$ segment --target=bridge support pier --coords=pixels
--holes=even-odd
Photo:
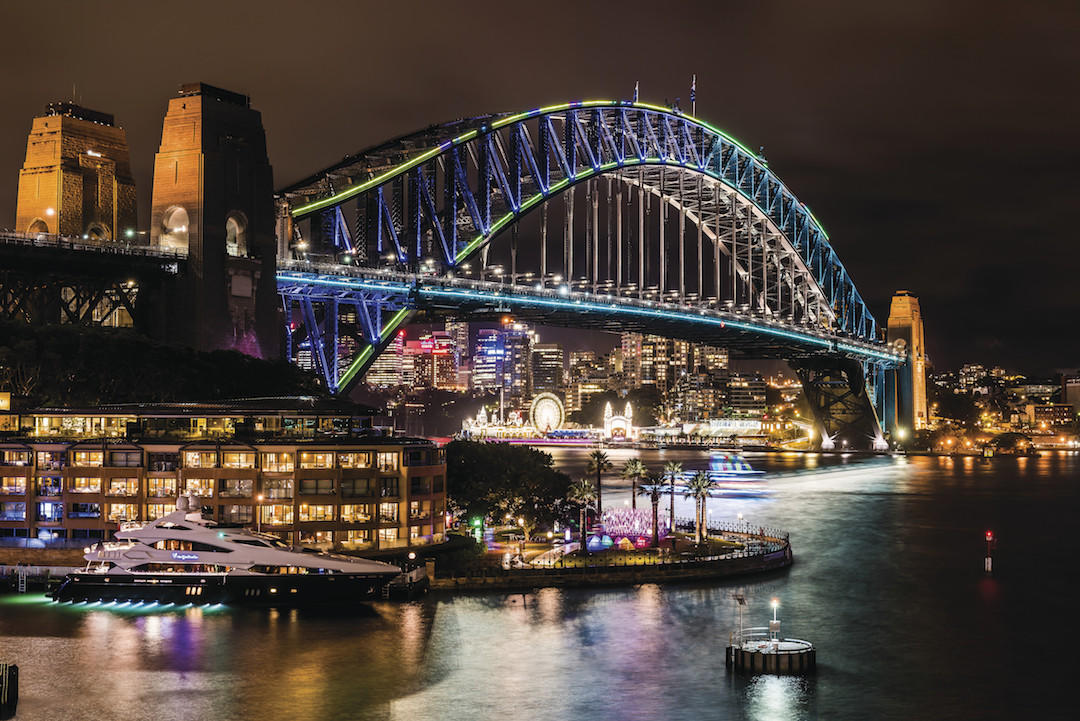
[[[884,450],[885,446],[877,415],[868,393],[862,365],[859,361],[847,358],[812,357],[789,361],[802,383],[803,390],[813,413],[821,449]]]

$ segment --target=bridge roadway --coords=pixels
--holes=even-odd
[[[904,363],[904,356],[883,343],[867,341],[832,329],[789,323],[775,317],[702,304],[692,305],[568,289],[565,285],[553,288],[532,284],[501,283],[458,277],[289,260],[280,261],[277,276],[279,293],[284,297],[363,302],[352,295],[376,293],[396,300],[410,311],[382,330],[386,339],[418,310],[470,318],[497,316],[510,312],[523,320],[550,325],[597,329],[615,332],[632,331],[677,337],[702,343],[721,345],[747,357],[787,359],[824,355],[876,363],[892,369]]]

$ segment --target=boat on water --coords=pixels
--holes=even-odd
[[[710,453],[709,469],[705,471],[714,483],[709,496],[719,498],[755,498],[768,496],[771,492],[765,486],[763,480],[764,471],[754,469],[741,454],[726,450],[712,449]],[[686,490],[688,481],[695,475],[696,471],[685,471],[677,478],[676,489]]]
[[[179,497],[175,511],[147,524],[126,524],[115,534],[116,542],[101,542],[85,549],[86,568],[68,575],[52,595],[54,600],[63,602],[106,601],[211,604],[291,605],[361,601],[381,597],[384,586],[403,574],[399,567],[375,561],[331,554],[293,550],[276,537],[235,527],[221,526],[203,519],[198,498]]]
[[[765,472],[753,468],[740,453],[726,450],[712,449],[710,453],[709,470],[707,471],[713,479],[718,481],[729,480],[744,480],[763,475]]]

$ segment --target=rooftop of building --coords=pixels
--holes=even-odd
[[[360,435],[340,436],[321,436],[305,438],[290,437],[250,438],[239,438],[228,436],[190,440],[179,438],[145,438],[134,435],[130,437],[60,438],[0,434],[0,450],[31,450],[33,446],[59,446],[69,450],[103,450],[118,451],[146,446],[179,445],[179,450],[253,450],[258,446],[303,446],[318,450],[322,448],[330,449],[409,446],[438,446],[436,442],[430,439],[411,436]]]
[[[246,108],[251,106],[249,96],[200,82],[195,83],[185,83],[180,86],[178,94],[182,97],[200,96],[212,98],[218,101],[238,105]]]
[[[371,416],[379,415],[381,411],[374,407],[341,399],[310,396],[279,396],[230,399],[214,401],[130,403],[103,404],[87,408],[65,407],[48,407],[20,408],[16,411],[23,415],[111,415],[151,417],[229,416],[263,414],[328,415]]]
[[[59,115],[96,123],[103,125],[115,127],[114,115],[87,108],[72,102],[64,101],[48,103],[44,111],[47,116]]]

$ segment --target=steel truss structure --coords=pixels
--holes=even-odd
[[[316,270],[286,264],[278,279],[292,350],[303,344],[332,391],[347,391],[417,309],[470,306],[465,298],[445,295],[436,303],[433,288],[453,281],[497,284],[471,289],[489,302],[500,294],[511,300],[551,295],[624,309],[608,327],[624,328],[632,311],[646,306],[722,323],[730,331],[741,318],[749,333],[776,341],[766,330],[779,327],[790,333],[767,355],[826,355],[859,360],[869,381],[904,359],[879,343],[877,324],[817,220],[772,171],[764,159],[713,125],[670,108],[624,101],[585,101],[540,108],[513,115],[485,116],[431,128],[362,152],[282,191],[298,259],[331,263]],[[356,354],[344,359],[339,314],[344,306],[355,318]],[[802,340],[822,335],[841,340],[854,350],[809,346]],[[379,285],[368,271],[394,275],[395,283]],[[596,314],[584,313],[579,322],[591,322]],[[762,353],[750,342],[747,353]]]

